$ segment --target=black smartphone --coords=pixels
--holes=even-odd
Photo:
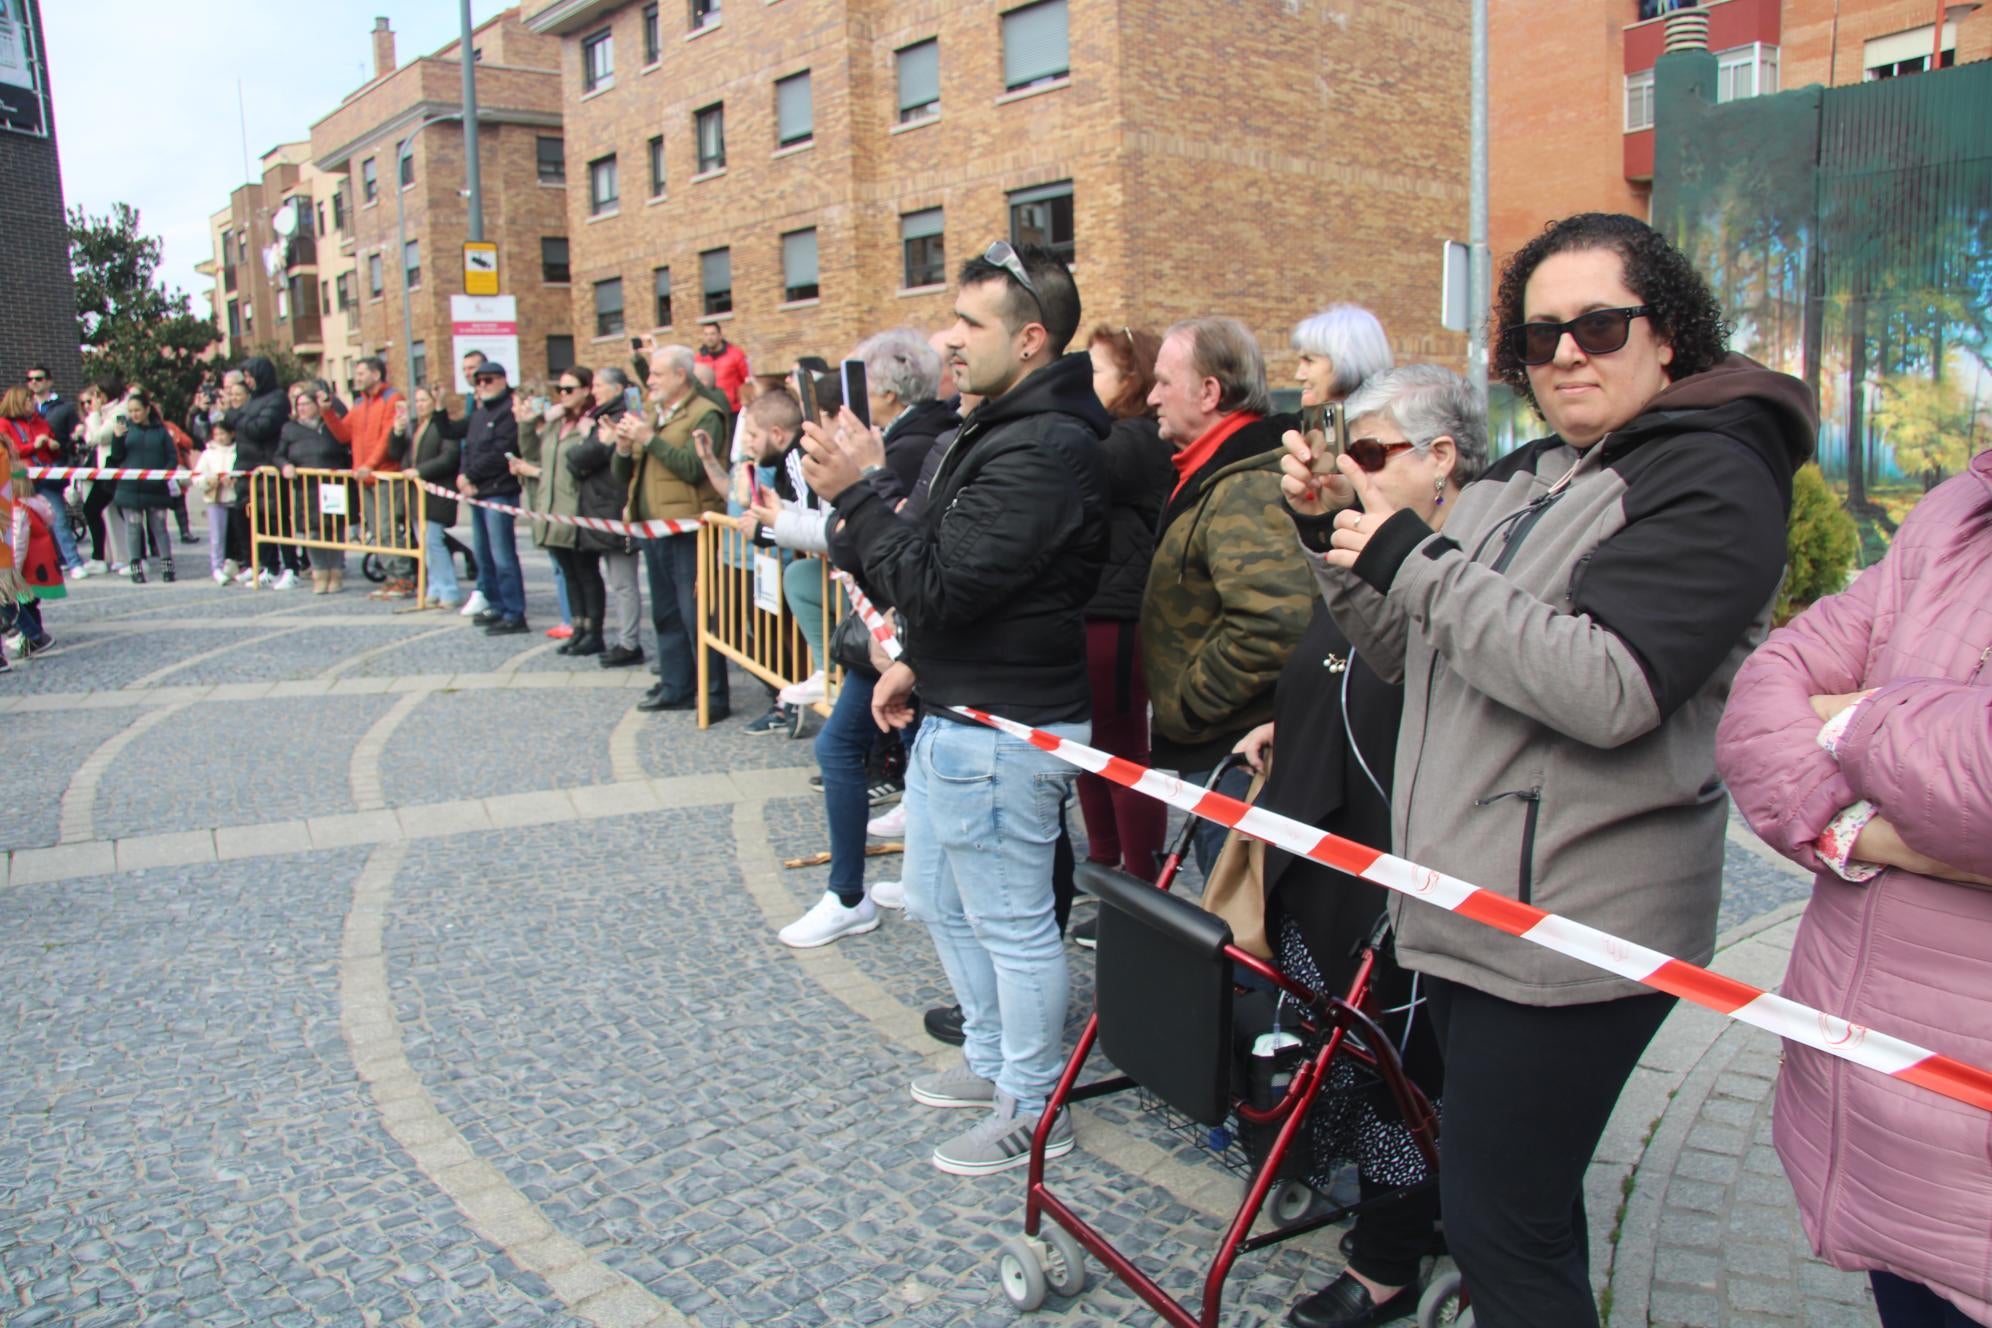
[[[1301,432],[1310,452],[1310,472],[1318,476],[1334,476],[1339,474],[1335,459],[1347,450],[1348,432],[1345,412],[1339,402],[1303,407],[1301,414]]]
[[[866,369],[862,359],[843,359],[840,368],[840,382],[844,405],[853,412],[868,430],[871,426]]]
[[[815,386],[815,375],[807,368],[800,365],[792,371],[791,380],[805,422],[821,423]]]

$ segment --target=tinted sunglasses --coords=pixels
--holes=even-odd
[[[1403,450],[1415,448],[1417,444],[1410,442],[1386,442],[1372,437],[1350,438],[1346,448],[1347,455],[1365,472],[1374,473],[1381,471],[1391,455]]]
[[[991,244],[983,256],[986,262],[1001,267],[1024,287],[1043,312],[1042,298],[1027,273],[1016,250],[1009,242],[1000,240]]]
[[[1579,348],[1589,355],[1609,354],[1622,349],[1628,341],[1630,320],[1651,315],[1651,306],[1642,306],[1592,310],[1564,322],[1528,322],[1506,328],[1502,334],[1510,351],[1526,366],[1538,366],[1552,362],[1565,332],[1570,334]]]

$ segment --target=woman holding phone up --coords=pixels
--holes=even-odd
[[[1666,239],[1633,217],[1584,213],[1552,224],[1514,255],[1500,283],[1497,371],[1543,415],[1552,434],[1504,456],[1457,498],[1441,535],[1345,455],[1323,476],[1299,435],[1289,435],[1283,488],[1331,613],[1380,678],[1406,684],[1391,808],[1393,846],[1412,861],[1697,964],[1712,956],[1728,805],[1714,762],[1714,730],[1737,669],[1766,631],[1783,567],[1792,470],[1812,454],[1817,408],[1801,382],[1725,352],[1725,323],[1705,283]],[[1582,1178],[1623,1084],[1673,998],[1435,907],[1397,895],[1391,904],[1399,963],[1422,975],[1444,1062],[1440,1187],[1446,1234],[1483,1328],[1581,1328],[1598,1323],[1588,1275]]]

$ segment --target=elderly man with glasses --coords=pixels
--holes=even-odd
[[[998,244],[962,269],[945,351],[963,391],[984,398],[963,424],[916,520],[903,519],[841,445],[816,429],[806,434],[805,478],[841,515],[831,554],[905,619],[906,653],[875,684],[872,710],[881,727],[909,724],[915,685],[927,709],[908,759],[905,900],[909,913],[927,925],[963,1010],[965,1065],[914,1079],[910,1093],[922,1106],[976,1110],[983,1119],[936,1147],[933,1164],[952,1175],[984,1175],[1027,1164],[1031,1138],[1061,1067],[1068,973],[1055,915],[1053,859],[1073,770],[1037,748],[952,714],[950,706],[980,707],[1082,742],[1091,732],[1084,615],[1105,561],[1109,523],[1097,452],[1110,420],[1093,391],[1090,358],[1064,352],[1081,323],[1079,295],[1065,264],[1047,249]],[[1047,1155],[1061,1156],[1075,1145],[1069,1117],[1052,1124]],[[851,930],[863,930],[871,904],[849,910],[828,895],[819,909],[844,909]]]

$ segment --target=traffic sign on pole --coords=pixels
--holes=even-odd
[[[480,241],[468,241],[463,244],[464,294],[472,296],[497,296],[500,291],[498,247],[495,242]]]

